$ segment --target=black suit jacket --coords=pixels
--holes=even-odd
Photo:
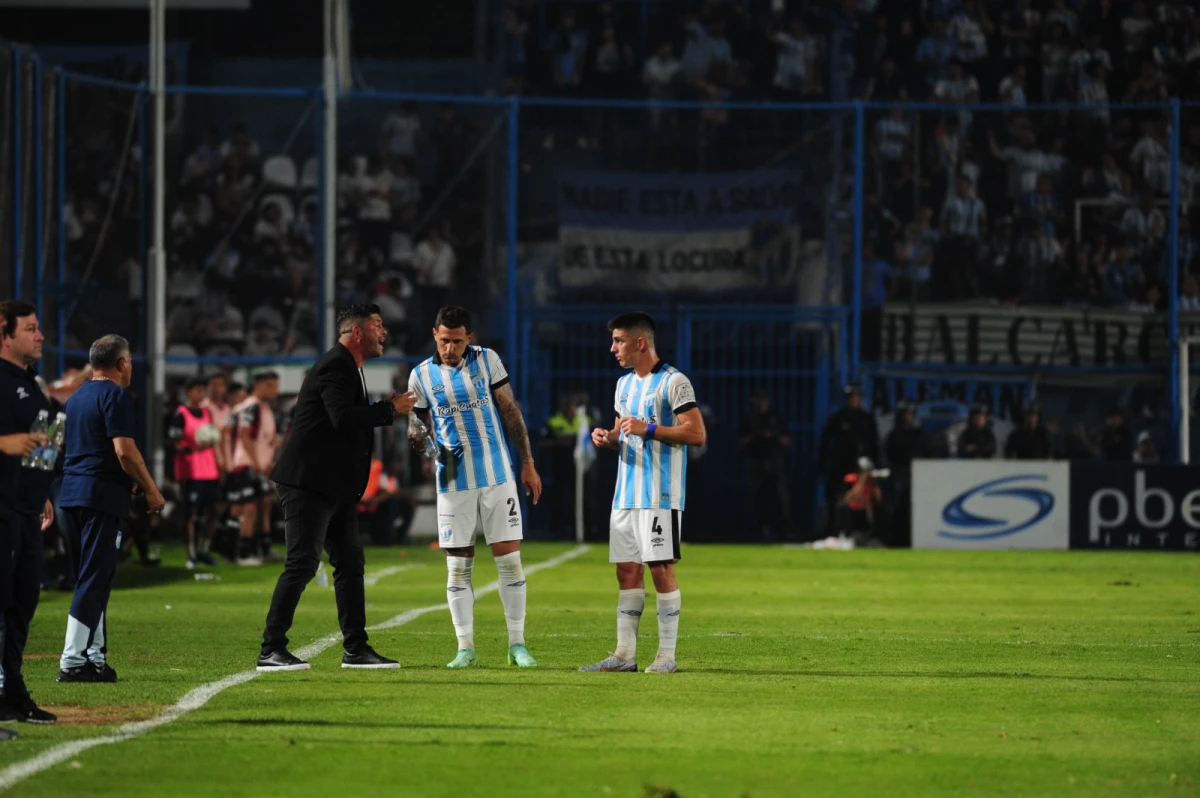
[[[279,484],[317,492],[339,502],[357,502],[364,492],[368,479],[373,446],[373,428],[392,425],[395,415],[390,401],[369,404],[359,370],[350,352],[339,343],[325,353],[307,375],[300,390],[294,412],[292,429],[271,474],[271,479]]]

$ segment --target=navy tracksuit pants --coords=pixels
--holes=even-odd
[[[120,534],[124,519],[85,507],[65,507],[64,512],[70,517],[68,543],[77,575],[77,582],[68,618],[66,636],[60,667],[64,669],[79,667],[89,661],[99,664],[104,663],[107,647],[105,618],[118,561]]]

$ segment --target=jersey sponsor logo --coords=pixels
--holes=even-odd
[[[665,492],[661,494],[661,500],[667,503],[670,499],[670,494]]]
[[[27,399],[30,395],[24,387],[17,387],[17,395],[18,399]]]
[[[447,405],[435,405],[434,410],[435,414],[442,416],[447,416],[489,406],[490,402],[490,397],[482,397],[476,400]]]

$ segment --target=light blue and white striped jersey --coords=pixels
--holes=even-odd
[[[667,509],[684,510],[686,492],[687,446],[656,440],[645,440],[642,446],[631,445],[622,433],[619,455],[619,465],[612,509]],[[615,408],[618,418],[632,417],[664,426],[677,425],[677,415],[697,406],[694,389],[689,379],[680,371],[660,361],[644,378],[632,371],[618,380],[615,395]]]
[[[492,392],[509,382],[508,374],[499,357],[494,351],[478,346],[469,346],[458,368],[444,365],[437,356],[427,359],[410,372],[409,389],[418,394],[417,409],[431,409],[432,429],[443,454],[436,466],[437,491],[443,493],[478,489],[505,483],[514,479],[506,440]]]

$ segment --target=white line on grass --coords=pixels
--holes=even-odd
[[[381,580],[385,578],[414,568],[421,567],[419,564],[410,565],[394,566],[382,569],[378,571],[368,575],[364,579],[364,585],[369,587],[374,586]]]
[[[255,670],[237,673],[199,687],[187,693],[175,704],[149,720],[124,724],[107,735],[63,743],[53,747],[29,759],[0,770],[0,791],[6,790],[23,780],[94,747],[126,741],[145,734],[160,726],[171,723],[186,714],[203,706],[213,697],[231,687],[250,681],[260,675]],[[431,612],[448,609],[447,602],[409,610],[372,627],[368,630],[383,630],[399,627]],[[587,552],[590,547],[579,545],[565,553],[525,568],[527,575],[562,564]],[[302,659],[312,659],[341,640],[341,634],[331,634],[293,652]],[[475,591],[477,596],[495,592],[499,586],[498,582],[493,582]]]

